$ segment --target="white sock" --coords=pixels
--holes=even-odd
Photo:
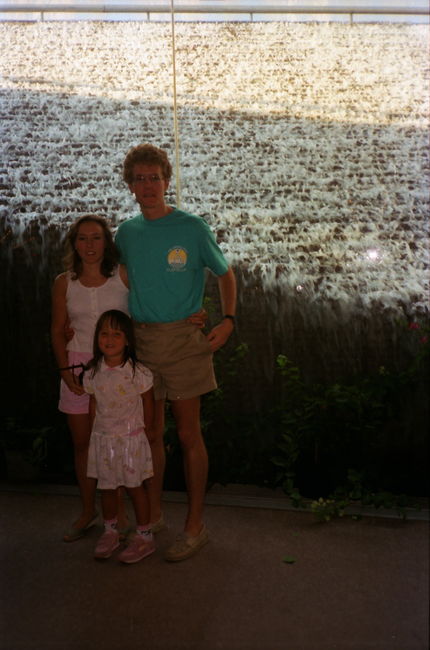
[[[138,524],[137,529],[137,533],[143,537],[146,542],[150,542],[153,540],[153,536],[152,531],[148,524],[147,525],[139,526]]]

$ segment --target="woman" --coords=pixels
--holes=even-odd
[[[74,448],[75,470],[82,502],[82,513],[63,537],[64,541],[71,542],[83,537],[88,529],[95,524],[98,515],[95,508],[96,480],[87,476],[88,451],[91,431],[89,411],[89,400],[80,383],[79,377],[84,365],[93,357],[93,339],[97,320],[103,312],[114,309],[128,313],[128,282],[126,267],[118,263],[119,255],[107,222],[101,217],[89,214],[79,218],[71,227],[66,237],[65,272],[57,276],[54,282],[52,294],[52,314],[51,335],[53,348],[61,376],[59,410],[66,413]],[[130,530],[121,489],[119,493],[118,514],[118,523],[121,536],[125,537]],[[208,317],[204,309],[188,318],[198,327],[203,327]],[[70,325],[74,335],[68,340],[66,334]],[[150,499],[156,498],[150,490]],[[153,532],[161,525],[158,521]]]
[[[88,446],[90,438],[89,397],[85,393],[78,378],[82,368],[93,356],[93,340],[96,323],[100,315],[107,310],[116,309],[128,313],[128,286],[126,268],[118,263],[118,254],[107,221],[96,215],[85,215],[77,220],[71,227],[66,237],[65,272],[57,276],[53,284],[51,337],[54,351],[61,377],[59,410],[66,414],[73,441],[75,469],[82,502],[82,512],[63,537],[64,541],[71,542],[81,538],[90,527],[94,525],[97,518],[95,506],[96,480],[87,477]],[[123,499],[120,499],[119,529],[126,535],[128,525]],[[74,334],[68,342],[66,335],[66,326],[69,322]]]

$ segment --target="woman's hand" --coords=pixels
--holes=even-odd
[[[83,395],[85,392],[79,380],[79,376],[74,374],[67,370],[61,372],[62,378],[70,390],[72,392],[77,395]]]
[[[194,313],[187,318],[187,322],[188,322],[195,325],[196,326],[201,329],[204,328],[208,319],[208,315],[207,311],[203,308],[201,308],[198,312]]]

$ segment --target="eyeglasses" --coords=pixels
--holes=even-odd
[[[143,183],[146,181],[152,183],[157,183],[161,181],[163,179],[157,174],[149,174],[145,175],[137,175],[133,178],[133,182],[136,183]]]

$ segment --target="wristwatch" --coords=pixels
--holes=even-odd
[[[230,314],[224,314],[223,317],[223,319],[230,319],[234,325],[235,323],[235,316]]]

